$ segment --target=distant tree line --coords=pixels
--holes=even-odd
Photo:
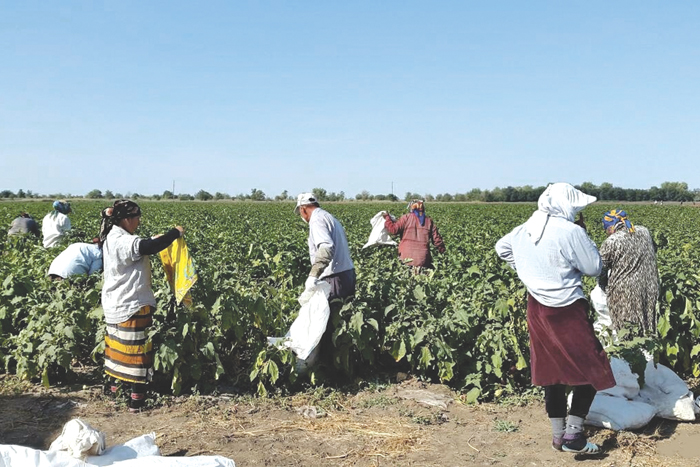
[[[29,190],[25,191],[21,189],[15,193],[9,190],[0,190],[0,199],[60,199],[79,198],[112,200],[117,199],[190,200],[208,201],[213,200],[262,201],[292,201],[296,199],[285,190],[277,196],[269,197],[261,190],[254,188],[247,194],[231,195],[219,192],[212,194],[202,189],[193,195],[185,193],[175,194],[167,189],[163,193],[149,196],[128,192],[123,195],[118,192],[114,193],[110,190],[102,191],[95,188],[83,196],[59,193],[40,195]],[[663,182],[660,187],[653,186],[649,189],[636,189],[616,187],[609,183],[598,185],[588,182],[575,186],[585,193],[595,196],[602,201],[700,201],[700,189],[689,190],[687,182]],[[475,188],[463,193],[443,193],[435,195],[428,193],[422,195],[414,192],[406,192],[403,200],[422,199],[432,202],[536,202],[546,186],[533,187],[528,185],[520,187],[499,187],[489,190]],[[358,201],[400,201],[399,197],[393,194],[372,194],[365,190],[352,197],[347,197],[343,191],[337,193],[321,188],[315,188],[311,191],[320,202],[353,200]]]

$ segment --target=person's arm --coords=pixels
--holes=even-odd
[[[500,258],[508,263],[511,268],[516,269],[516,267],[512,249],[512,232],[511,232],[498,240],[495,246],[495,250]]]
[[[602,268],[602,261],[601,256],[595,244],[588,236],[584,230],[580,229],[575,229],[574,234],[571,238],[570,246],[572,255],[570,260],[573,267],[585,275],[595,277],[600,275]]]
[[[442,255],[446,250],[443,240],[435,224],[431,221],[431,226],[430,237],[433,244]]]
[[[335,247],[330,228],[327,222],[324,218],[319,216],[314,218],[309,225],[312,237],[317,250],[314,256],[314,262],[311,269],[310,276],[315,277],[319,277],[331,262],[335,252]]]
[[[391,235],[401,235],[404,229],[406,221],[405,216],[401,216],[398,220],[394,221],[391,218],[389,213],[385,213],[384,217],[385,219],[385,227]]]
[[[152,255],[158,253],[166,248],[174,241],[182,235],[182,231],[177,228],[174,228],[163,235],[153,238],[144,238],[139,242],[138,251],[140,255]]]

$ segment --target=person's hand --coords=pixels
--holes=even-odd
[[[305,290],[310,290],[314,288],[319,280],[316,277],[310,276],[306,279],[305,284]]]
[[[383,217],[386,219],[390,219],[391,217],[390,213],[388,211],[384,211],[383,213]]]
[[[180,231],[180,236],[181,238],[184,234],[184,228],[181,226],[177,226],[175,228]]]
[[[578,219],[574,222],[575,224],[580,226],[581,227],[585,230],[586,230],[586,226],[584,220],[583,214],[581,213],[579,213],[579,215]]]

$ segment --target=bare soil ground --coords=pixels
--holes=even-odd
[[[354,393],[323,389],[310,390],[293,396],[264,399],[231,395],[160,398],[154,408],[138,414],[129,414],[124,404],[115,404],[101,395],[101,387],[54,388],[48,389],[0,376],[0,444],[19,444],[45,450],[60,433],[63,423],[77,416],[106,433],[108,445],[118,444],[145,433],[155,432],[163,455],[222,455],[233,459],[238,466],[459,466],[482,465],[535,466],[700,466],[700,423],[684,424],[656,419],[641,432],[617,432],[591,429],[592,440],[603,445],[607,453],[597,457],[584,457],[553,451],[550,447],[550,427],[541,401],[534,399],[495,404],[465,405],[445,387],[410,380],[403,383],[373,387]],[[427,399],[438,406],[429,406],[414,399]]]

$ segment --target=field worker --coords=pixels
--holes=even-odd
[[[298,195],[295,211],[309,226],[308,246],[311,264],[311,270],[305,284],[305,289],[312,289],[318,279],[330,283],[331,289],[328,299],[331,307],[331,313],[337,312],[342,307],[342,303],[331,303],[336,299],[344,299],[354,295],[356,284],[356,276],[353,263],[350,257],[349,247],[344,229],[337,219],[321,207],[312,193],[302,193]],[[328,327],[320,345],[327,349],[331,342],[332,330]]]
[[[101,299],[106,323],[105,350],[105,373],[116,380],[111,387],[112,395],[116,395],[118,381],[132,383],[129,411],[139,412],[145,404],[146,383],[152,379],[153,356],[152,343],[147,337],[147,330],[152,324],[156,302],[151,285],[151,268],[149,255],[155,254],[166,248],[175,240],[183,235],[184,229],[178,226],[164,234],[151,238],[141,238],[134,234],[140,223],[141,211],[136,203],[126,200],[116,200],[113,206],[103,210],[98,244],[102,247],[104,266],[104,282]]]
[[[599,279],[600,286],[605,291],[613,329],[618,330],[626,323],[630,323],[638,327],[643,334],[655,333],[657,321],[656,306],[659,293],[659,280],[656,259],[655,245],[648,229],[639,225],[633,225],[624,210],[611,210],[604,215],[602,221],[607,237],[600,249],[603,265],[603,271]]]
[[[53,202],[53,210],[44,217],[42,222],[43,246],[46,248],[55,247],[64,236],[71,228],[71,223],[68,215],[72,210],[70,204],[64,200],[58,200]]]
[[[31,233],[38,237],[40,236],[40,232],[37,224],[35,220],[26,212],[22,212],[19,216],[12,221],[10,228],[8,231],[8,236],[17,235],[21,235]]]
[[[530,352],[532,384],[544,387],[546,409],[552,425],[554,449],[570,452],[594,454],[600,452],[600,447],[587,441],[583,429],[583,424],[597,391],[613,387],[616,383],[607,357],[588,319],[588,305],[582,289],[582,275],[598,276],[603,265],[598,250],[586,232],[582,215],[575,224],[575,214],[597,199],[585,194],[566,183],[556,183],[548,186],[538,200],[538,208],[528,221],[517,227],[497,242],[496,249],[499,256],[515,269],[528,290],[527,319],[530,341]],[[572,405],[567,419],[566,386],[573,386]]]
[[[408,265],[413,267],[416,272],[420,268],[432,268],[432,259],[430,251],[430,243],[434,245],[440,253],[445,253],[445,245],[432,219],[425,214],[424,200],[413,200],[407,205],[408,212],[394,222],[388,212],[384,212],[385,228],[393,235],[399,235],[401,239],[398,248],[399,257]]]
[[[102,269],[103,261],[103,256],[102,249],[95,243],[74,243],[70,245],[53,260],[49,268],[48,273],[49,277],[56,280],[61,280],[77,274],[90,275]]]

